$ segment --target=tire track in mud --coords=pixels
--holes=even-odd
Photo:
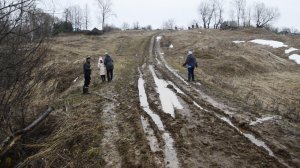
[[[199,96],[201,101],[205,101],[204,105],[208,105],[208,107],[213,107],[209,110],[205,109],[203,111],[210,112],[216,117],[220,119],[226,123],[246,138],[253,144],[262,149],[268,152],[269,156],[274,158],[285,167],[290,167],[296,165],[289,161],[286,161],[281,157],[285,155],[279,154],[276,156],[272,150],[269,146],[276,148],[270,141],[262,140],[256,138],[256,133],[250,128],[246,126],[246,127],[241,128],[233,123],[230,118],[233,118],[236,109],[230,107],[222,103],[216,101],[202,91],[198,89],[201,84],[199,83],[192,84],[183,82],[185,84],[190,88],[186,90],[185,89],[185,93],[190,92],[195,92],[199,94],[188,94],[198,108],[203,109],[203,108],[198,105],[195,101],[199,102],[197,99]],[[181,81],[183,78],[178,74],[176,70],[172,69],[168,64],[164,58],[164,54],[160,48],[160,42],[161,38],[162,37],[158,36],[153,48],[154,48],[153,52],[154,52],[157,63],[162,68],[162,61],[165,67],[166,68],[160,70],[164,71],[166,69],[177,78]],[[288,154],[287,150],[282,152]],[[169,77],[168,73],[164,74]],[[179,84],[180,87],[183,83]],[[173,80],[175,79],[171,77]],[[287,163],[291,163],[291,165],[289,164]]]
[[[145,131],[150,128],[146,127],[151,125],[145,120],[143,120],[144,116],[141,116],[141,118],[145,132],[148,136],[147,135],[149,143],[149,144],[153,152],[159,151],[159,150],[163,150],[164,152],[164,158],[165,166],[168,167],[173,168],[177,168],[180,166],[178,160],[176,151],[174,147],[174,141],[169,132],[166,130],[164,125],[159,115],[158,115],[151,110],[149,105],[147,96],[146,91],[144,87],[144,82],[145,84],[141,70],[139,68],[140,77],[138,83],[140,102],[140,104],[143,110],[149,115],[151,120],[154,122],[160,133],[160,135],[163,141],[164,145],[162,149],[158,149],[156,148],[160,145],[156,144],[153,143],[157,142],[157,140],[153,133],[151,133],[152,127],[150,131]]]
[[[102,112],[102,116],[101,116],[104,126],[105,124],[104,131],[104,138],[103,138],[101,143],[103,158],[104,159],[106,163],[105,167],[111,167],[120,168],[121,166],[121,158],[116,145],[119,135],[119,131],[117,125],[118,121],[117,120],[116,108],[115,103],[115,99],[112,95],[106,94],[108,97],[110,101],[105,104]]]
[[[166,81],[174,87],[174,92],[184,99],[186,103],[189,103],[188,107],[193,113],[191,116],[198,119],[191,119],[191,123],[187,124],[184,121],[179,124],[186,125],[182,128],[174,131],[177,136],[176,132],[180,132],[180,134],[189,134],[194,133],[194,136],[187,138],[185,137],[180,139],[176,137],[175,140],[178,144],[175,146],[186,146],[180,149],[180,151],[186,154],[179,154],[181,158],[180,160],[183,166],[189,166],[193,167],[198,166],[211,166],[217,164],[226,165],[230,167],[235,166],[244,165],[240,162],[244,162],[245,166],[248,165],[247,160],[252,160],[257,168],[259,164],[266,165],[272,165],[272,167],[281,167],[282,165],[277,163],[272,156],[272,152],[262,141],[258,141],[252,134],[247,134],[242,132],[235,126],[232,123],[225,115],[223,117],[222,113],[229,115],[231,114],[227,107],[222,105],[219,106],[218,113],[211,111],[211,107],[216,110],[214,106],[204,102],[199,103],[199,100],[195,98],[193,94],[188,93],[196,89],[188,83],[168,65],[162,56],[158,58],[156,54],[155,61],[154,60],[153,54],[161,53],[159,46],[159,42],[153,42],[157,39],[153,36],[150,49],[150,64],[156,63],[158,71],[162,73],[162,76],[166,76],[172,81]],[[230,146],[232,151],[225,151],[225,153],[233,155],[229,157],[223,156],[217,156],[223,154],[214,154],[213,149],[223,145],[220,143],[215,146],[210,144],[212,144],[221,139],[227,142],[225,144],[231,141],[238,143]],[[213,146],[209,150],[211,155],[217,155],[216,158],[220,157],[226,160],[221,162],[215,161],[214,157],[197,154],[201,148],[207,148],[204,146]],[[198,123],[203,123],[201,118],[205,118],[207,120],[212,122],[214,124],[221,125],[220,128],[225,130],[217,130],[208,125],[206,126]],[[262,155],[261,160],[254,160],[248,153],[254,153],[260,150],[259,154]],[[174,127],[174,124],[169,122],[168,119],[163,118],[163,122],[166,123],[166,129]],[[195,139],[199,138],[201,144],[193,149],[187,146],[196,145]],[[229,139],[224,138],[231,136],[226,135],[222,137],[225,131],[229,131],[235,138]],[[270,156],[267,155],[258,148],[260,146],[264,147],[269,152]],[[207,131],[204,139],[199,136],[206,131],[205,126],[212,130],[212,132]],[[166,71],[166,69],[181,82],[175,82],[174,78],[170,77]],[[196,159],[186,158],[186,155],[194,155],[199,157]],[[245,139],[240,136],[242,135],[258,146],[254,146]],[[187,85],[189,89],[183,89],[184,92],[180,90]],[[250,147],[253,149],[247,152],[245,150]],[[201,107],[203,105],[209,109],[209,111]],[[186,143],[183,141],[188,141],[189,143],[183,145],[180,143]],[[188,147],[193,152],[187,152]],[[230,162],[229,158],[234,158]],[[209,124],[206,120],[204,123]],[[208,95],[204,95],[208,99]],[[224,148],[220,150],[224,152]],[[282,164],[286,165],[281,160]],[[211,135],[217,136],[215,138]],[[228,111],[224,110],[225,107]],[[202,111],[199,113],[199,109]],[[198,128],[198,130],[194,128]],[[240,160],[244,159],[244,161]]]

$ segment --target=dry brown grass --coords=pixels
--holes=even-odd
[[[300,48],[300,38],[295,36],[283,36],[273,34],[264,30],[254,29],[244,29],[246,30],[232,31],[206,30],[196,31],[184,31],[172,33],[165,33],[164,43],[170,42],[174,45],[174,49],[162,48],[166,53],[168,62],[185,74],[185,69],[179,66],[184,60],[187,50],[193,50],[198,60],[199,67],[196,71],[198,78],[209,90],[213,95],[226,101],[230,100],[244,103],[247,107],[251,107],[264,113],[271,113],[280,114],[294,121],[300,121],[300,65],[296,65],[293,61],[288,60],[288,56],[284,52],[285,48],[274,49],[270,47],[249,43],[235,44],[231,41],[242,40],[247,41],[259,38],[260,39],[276,40],[286,43],[291,47]],[[298,51],[293,53],[300,53]]]

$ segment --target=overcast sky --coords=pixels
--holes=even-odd
[[[195,19],[199,20],[198,7],[201,1],[202,0],[112,0],[113,4],[113,10],[117,16],[108,20],[109,23],[120,27],[125,22],[131,25],[135,22],[139,22],[141,26],[152,25],[153,28],[161,28],[163,20],[164,21],[171,18],[175,20],[177,26],[182,27],[187,27]],[[247,0],[247,4],[252,6],[254,2],[260,1],[265,3],[265,5],[279,8],[281,15],[278,21],[275,22],[274,25],[281,28],[284,27],[296,28],[300,31],[300,22],[298,17],[300,17],[300,0]],[[91,22],[89,26],[90,29],[94,27],[101,27],[97,17],[98,12],[96,0],[42,0],[43,2],[38,6],[46,10],[51,11],[55,10],[56,16],[61,17],[64,8],[74,5],[80,5],[83,9],[86,3],[88,5]],[[229,15],[231,8],[231,0],[223,0],[226,14],[224,19],[229,19]]]

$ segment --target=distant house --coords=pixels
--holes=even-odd
[[[92,31],[87,32],[86,35],[100,35],[104,33],[100,30],[96,28],[95,28],[93,29],[92,30]]]
[[[225,21],[221,24],[220,29],[223,30],[229,30],[227,29],[233,30],[238,29],[238,25],[236,21]]]

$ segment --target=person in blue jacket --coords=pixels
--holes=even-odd
[[[104,63],[105,66],[107,71],[107,76],[108,82],[111,82],[113,78],[114,62],[111,56],[106,52],[105,54]]]
[[[184,62],[183,66],[187,67],[188,73],[188,81],[195,81],[194,72],[195,67],[197,67],[197,63],[196,59],[193,55],[192,51],[188,51],[188,53],[185,63]]]

